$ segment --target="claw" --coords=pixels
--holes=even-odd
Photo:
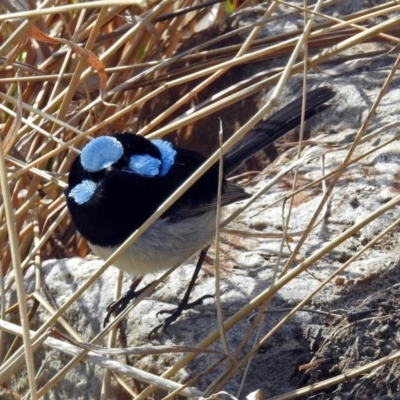
[[[158,332],[162,327],[161,331],[169,336],[168,328],[175,320],[176,319],[172,320],[169,321],[170,317],[168,318],[167,318],[161,323],[151,330],[149,334],[148,335],[148,340],[151,341],[154,334],[158,333]]]
[[[122,295],[118,300],[114,301],[108,305],[106,309],[107,313],[103,323],[103,328],[109,323],[111,315],[115,312],[115,316],[119,315],[127,306],[131,300],[137,297],[137,293],[133,292],[130,292],[131,289],[130,289]]]
[[[169,335],[167,330],[170,325],[178,319],[181,315],[183,311],[191,309],[199,305],[203,304],[203,301],[208,298],[214,298],[214,295],[205,295],[190,303],[185,304],[182,301],[175,309],[169,310],[161,310],[157,313],[157,317],[162,314],[170,314],[170,316],[164,319],[165,320],[151,330],[148,336],[148,340],[151,341],[152,334],[156,334],[162,327],[162,332]]]
[[[136,278],[132,283],[130,287],[127,291],[122,294],[120,298],[110,303],[106,308],[107,314],[104,320],[103,325],[103,329],[109,322],[111,316],[114,312],[116,316],[120,314],[127,306],[130,302],[132,300],[139,296],[143,291],[147,289],[148,286],[138,291],[136,291],[137,286],[141,283],[142,278]]]

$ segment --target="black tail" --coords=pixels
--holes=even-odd
[[[301,119],[302,97],[296,99],[278,111],[265,121],[261,121],[244,139],[232,147],[224,157],[224,170],[227,175],[232,172],[255,153],[271,143],[292,129],[300,125]],[[330,106],[324,103],[334,97],[336,93],[331,88],[323,87],[311,91],[306,94],[306,98],[305,121]]]

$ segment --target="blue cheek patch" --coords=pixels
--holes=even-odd
[[[153,177],[159,175],[159,170],[161,163],[161,161],[151,156],[146,154],[147,155],[135,155],[130,158],[129,163],[129,170],[139,175],[146,177]]]
[[[84,169],[89,172],[97,172],[107,168],[118,161],[123,155],[124,151],[121,143],[115,138],[107,136],[102,136],[92,140],[82,149],[81,158],[81,163]]]
[[[166,175],[174,163],[176,154],[177,154],[176,150],[173,148],[171,143],[161,139],[155,139],[157,140],[152,140],[152,142],[159,150],[161,155],[162,163],[159,175],[162,176]]]
[[[77,204],[81,205],[85,203],[90,200],[95,192],[97,185],[97,184],[89,180],[83,180],[80,184],[76,185],[70,192],[68,196],[73,198]]]

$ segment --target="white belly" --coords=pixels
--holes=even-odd
[[[208,245],[212,240],[215,233],[215,209],[202,215],[180,220],[171,224],[168,219],[158,220],[123,254],[114,262],[115,266],[132,275],[143,275],[159,271],[166,270],[179,263],[183,262],[194,254]],[[117,246],[105,248],[89,243],[92,249],[96,255],[105,260],[117,249]]]

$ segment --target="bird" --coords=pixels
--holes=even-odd
[[[206,157],[196,152],[177,147],[163,139],[151,140],[133,133],[123,132],[94,138],[87,143],[71,165],[68,180],[68,186],[65,192],[66,202],[75,227],[86,240],[94,253],[105,260],[158,209],[161,204],[205,162]],[[120,299],[109,306],[105,324],[109,321],[111,313],[119,314],[133,298],[144,290],[136,290],[142,276],[166,270],[203,250],[189,286],[181,303],[174,311],[162,310],[172,314],[151,331],[151,335],[161,328],[165,331],[180,315],[183,311],[201,303],[208,295],[190,303],[189,298],[206,252],[215,234],[219,170],[218,161],[203,175],[167,210],[153,224],[134,244],[114,262],[115,266],[127,273],[136,277],[130,288]],[[220,201],[223,206],[246,199],[251,196],[243,188],[228,181],[227,177],[251,156],[300,124],[303,97],[299,97],[279,110],[266,120],[261,122],[223,156],[223,176]],[[335,91],[328,87],[321,87],[306,93],[305,120],[330,107],[326,102],[335,96]]]

